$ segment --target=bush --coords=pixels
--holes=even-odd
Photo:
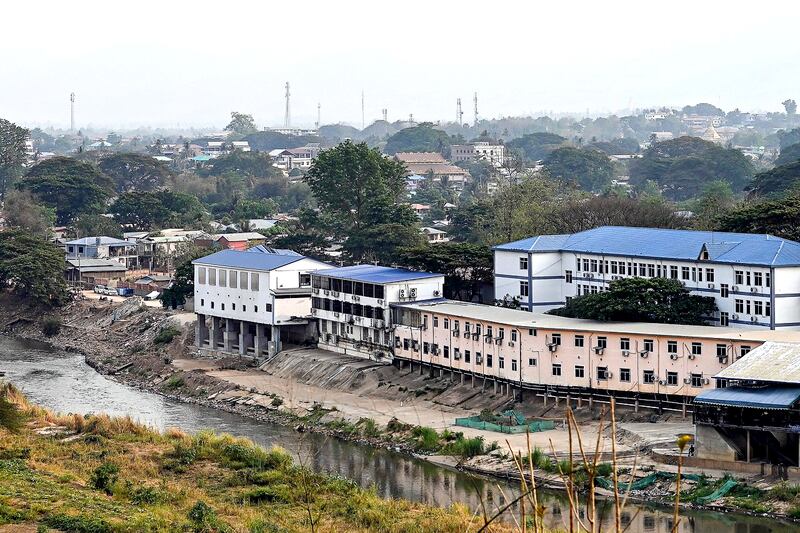
[[[171,342],[176,337],[180,335],[180,331],[176,328],[172,326],[167,326],[169,327],[162,328],[154,339],[154,343],[159,344],[167,344]]]
[[[769,492],[770,496],[780,501],[786,502],[793,501],[798,494],[800,494],[800,485],[796,484],[790,484],[784,481],[773,487]]]
[[[280,407],[284,403],[282,399],[281,398],[276,396],[272,399],[271,404],[274,407]]]
[[[484,440],[483,437],[464,438],[463,434],[459,433],[455,441],[449,444],[445,449],[445,453],[465,459],[481,455],[485,452]]]
[[[435,429],[422,426],[416,426],[412,431],[412,435],[416,440],[417,449],[424,451],[433,451],[437,449],[439,441],[439,436]]]
[[[43,334],[47,337],[52,337],[59,334],[61,329],[62,323],[60,317],[54,316],[47,316],[42,322],[41,328]]]
[[[87,533],[110,533],[112,530],[110,526],[105,520],[98,518],[79,515],[75,516],[59,514],[46,517],[42,522],[47,526],[64,532]]]
[[[182,376],[173,376],[167,380],[166,385],[167,389],[174,390],[183,387],[185,383]]]
[[[138,505],[160,503],[164,499],[162,494],[159,490],[152,487],[135,488],[130,497],[131,502]]]
[[[116,481],[119,473],[119,469],[114,463],[105,462],[94,470],[90,478],[90,486],[98,490],[102,490],[109,495],[113,494],[113,485]]]
[[[376,437],[380,435],[380,430],[377,423],[373,419],[369,418],[363,418],[358,422],[362,427],[362,431],[363,435],[367,437],[372,438]]]
[[[800,505],[795,505],[788,509],[787,513],[789,517],[797,519],[800,519]]]
[[[602,477],[607,477],[611,476],[613,472],[613,466],[609,463],[599,463],[597,467],[595,475]]]
[[[4,391],[0,391],[0,426],[10,432],[14,433],[18,432],[25,422],[26,416],[20,410],[18,406],[10,401]]]
[[[199,500],[188,513],[188,517],[195,527],[196,530],[203,530],[209,526],[213,527],[215,525],[217,520],[216,513],[210,506],[201,500]]]

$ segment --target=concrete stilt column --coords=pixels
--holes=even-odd
[[[280,326],[272,325],[271,328],[271,341],[269,349],[269,355],[272,356],[276,354],[281,351],[282,347],[281,343],[280,330]]]
[[[471,388],[475,388],[475,377],[473,373],[471,376]]]
[[[197,313],[197,320],[195,328],[195,345],[199,348],[203,347],[206,340],[208,336],[208,329],[206,323],[206,315]]]
[[[493,393],[496,394],[497,392],[497,386],[498,384],[496,380],[493,380]]]
[[[220,329],[219,318],[211,316],[211,328],[210,332],[209,345],[210,349],[216,351],[218,348],[218,344],[221,333]]]
[[[254,339],[254,356],[257,360],[262,358],[264,354],[266,346],[265,328],[264,324],[258,323],[256,325],[256,333]]]
[[[749,464],[751,461],[751,445],[750,434],[750,430],[746,430],[746,460]]]
[[[248,349],[252,346],[253,342],[253,336],[250,330],[250,323],[245,321],[240,321],[239,340],[239,351],[240,355],[245,355],[248,353]]]
[[[460,375],[460,383],[463,384],[465,380],[465,374],[462,372]]]
[[[225,327],[223,335],[224,351],[229,352],[233,352],[236,341],[238,341],[239,329],[237,322],[240,322],[230,319],[225,319]]]

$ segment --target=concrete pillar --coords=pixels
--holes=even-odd
[[[223,334],[224,351],[229,352],[233,352],[235,343],[238,341],[239,333],[239,328],[236,321],[231,319],[225,319],[225,328]]]
[[[272,325],[271,328],[271,337],[270,351],[269,355],[272,356],[276,354],[281,351],[282,347],[280,333],[280,326]]]
[[[251,323],[244,321],[240,321],[239,340],[239,351],[240,355],[247,355],[249,349],[253,344],[253,336],[251,332]]]
[[[462,371],[462,373],[460,373],[460,383],[463,384],[465,380],[465,375]]]
[[[221,333],[220,329],[219,318],[211,316],[210,343],[209,345],[210,349],[216,351],[218,348],[218,344]]]
[[[497,392],[497,380],[494,380],[493,378],[493,393],[496,394]]]
[[[471,388],[475,388],[475,376],[473,373],[471,376]]]
[[[746,460],[749,464],[751,461],[751,445],[750,434],[750,430],[746,430]]]
[[[263,356],[266,346],[265,328],[264,324],[256,323],[256,334],[254,338],[254,358],[259,359]]]
[[[206,323],[206,315],[197,313],[199,314],[196,314],[197,318],[195,329],[195,335],[196,337],[195,344],[198,348],[202,348],[208,336],[208,329]]]

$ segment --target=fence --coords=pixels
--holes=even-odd
[[[462,418],[456,418],[455,423],[456,426],[464,427],[510,434],[515,434],[528,432],[532,433],[555,429],[555,422],[551,420],[538,420],[527,422],[524,416],[514,411],[505,411],[500,416],[509,418],[509,421],[513,420],[517,424],[499,424],[494,422],[482,420],[480,415]]]

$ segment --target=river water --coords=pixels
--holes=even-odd
[[[42,344],[0,337],[0,370],[34,402],[58,412],[75,413],[105,412],[112,415],[128,415],[141,422],[159,429],[178,427],[189,432],[208,429],[247,437],[264,446],[280,445],[290,451],[298,461],[316,470],[339,474],[355,481],[363,487],[374,487],[380,496],[407,499],[445,507],[455,502],[463,503],[476,510],[482,501],[488,506],[503,506],[518,490],[514,484],[479,477],[440,467],[393,452],[350,443],[334,438],[312,434],[300,434],[282,426],[265,423],[206,407],[181,403],[158,395],[133,389],[102,376],[86,365],[82,356],[53,350]],[[681,532],[748,533],[781,533],[800,530],[798,526],[766,518],[707,512],[686,511],[681,522]],[[667,509],[637,504],[627,504],[622,519],[629,522],[628,533],[668,533],[671,529],[671,512]],[[563,529],[569,513],[565,495],[555,492],[544,492],[545,517],[550,526]],[[609,529],[613,524],[613,507],[610,502],[601,502],[599,518]]]

